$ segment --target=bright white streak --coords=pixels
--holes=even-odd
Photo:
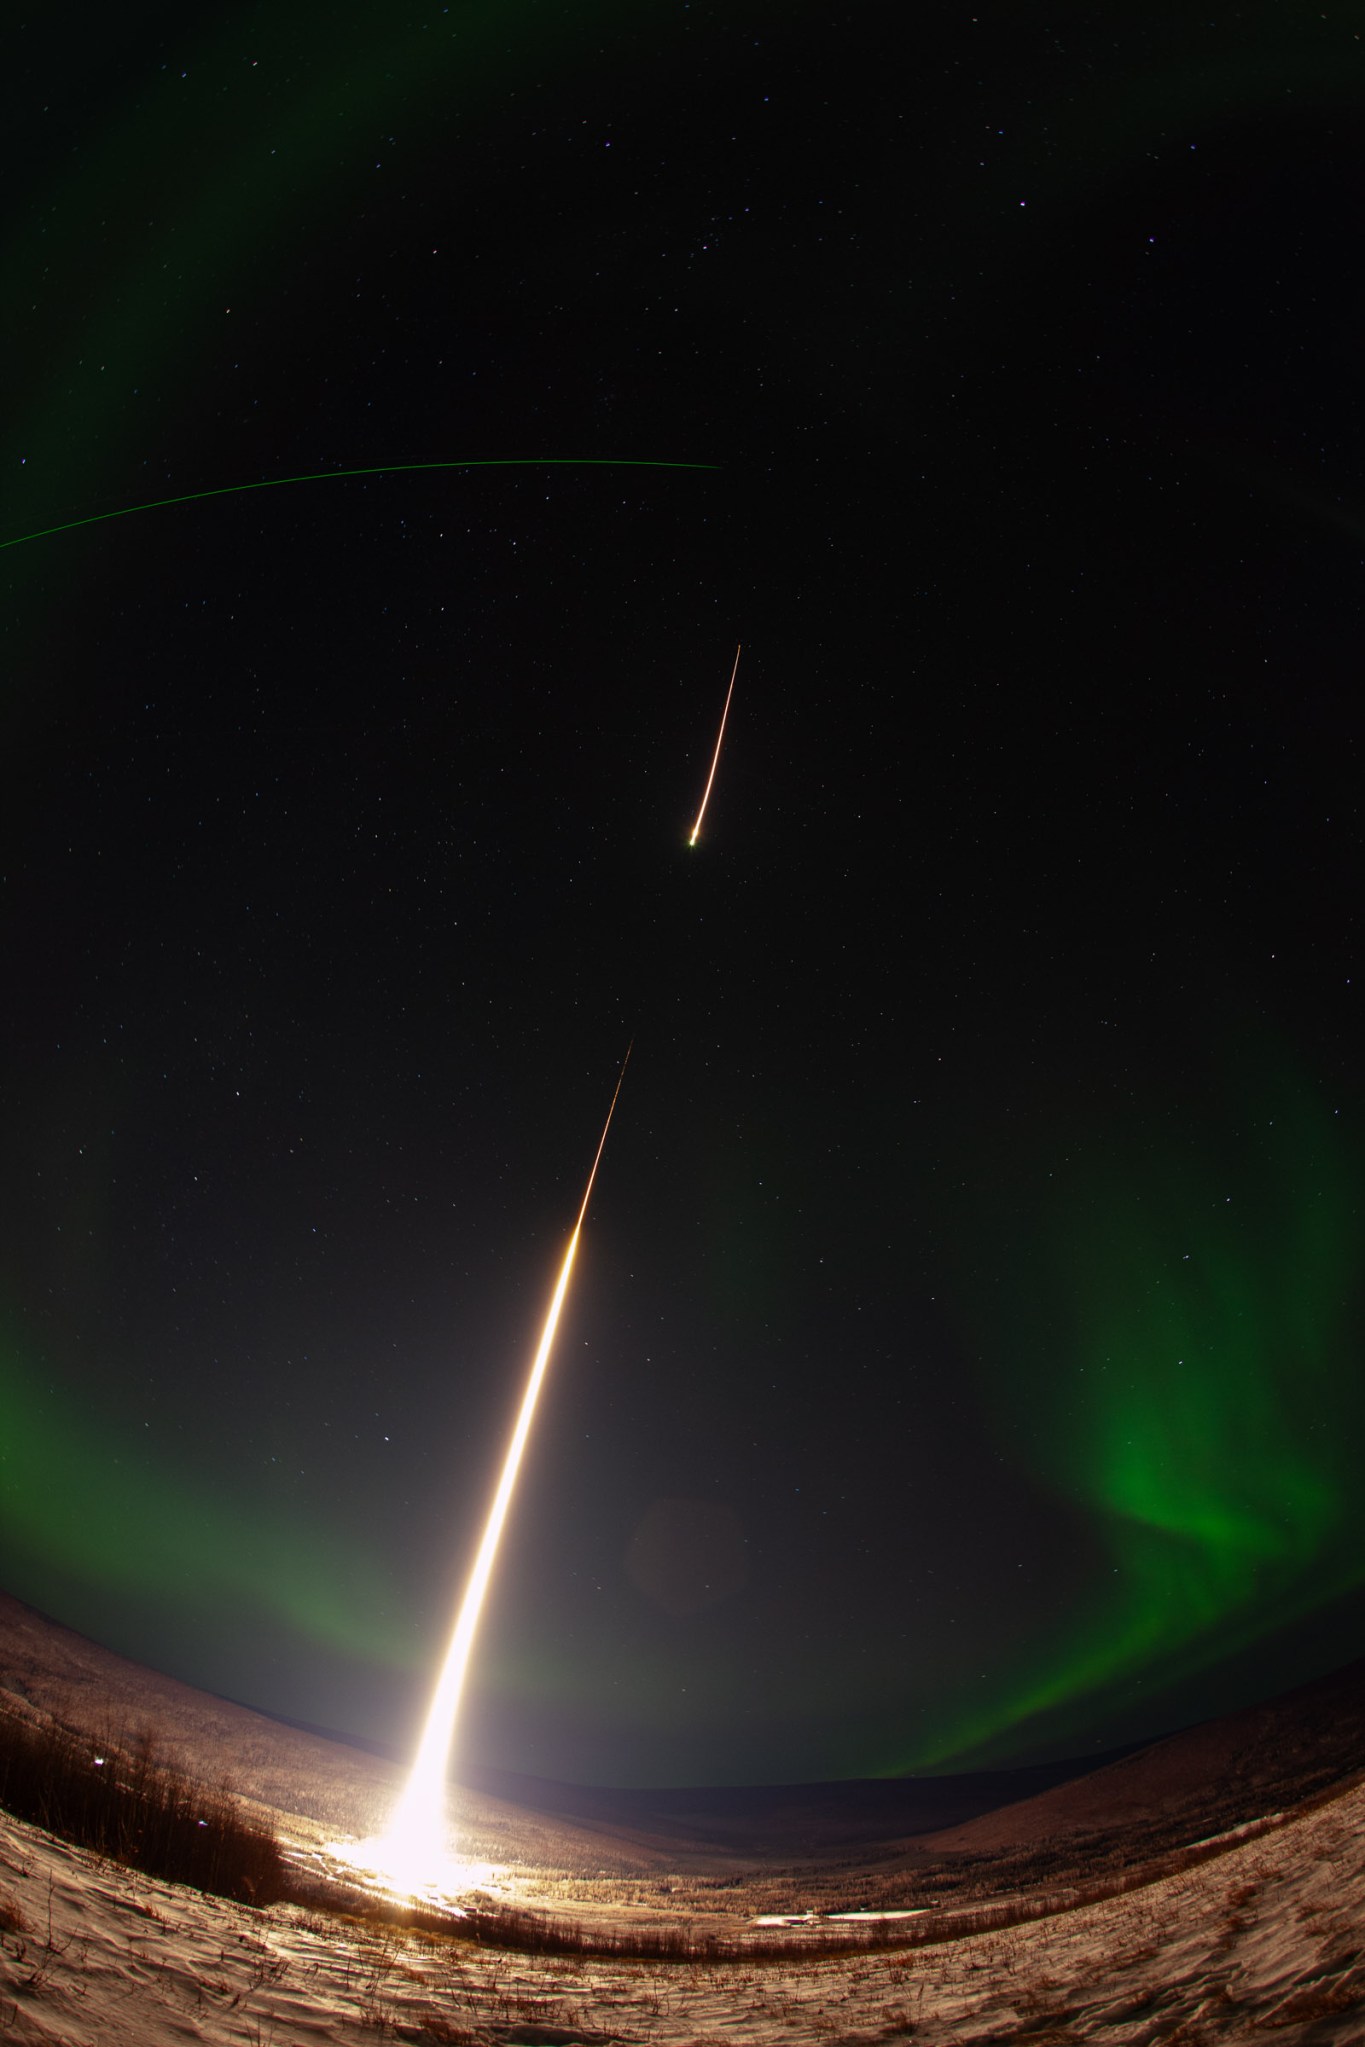
[[[630,1053],[628,1046],[573,1231],[566,1250],[493,1501],[408,1781],[380,1841],[366,1845],[374,1866],[405,1889],[417,1890],[437,1882],[446,1866],[446,1784],[454,1730],[474,1637],[549,1359],[591,1194]]]
[[[689,847],[695,847],[698,838],[718,764],[724,732],[740,658],[741,646],[737,645],[736,655],[712,761],[701,803],[688,843]]]

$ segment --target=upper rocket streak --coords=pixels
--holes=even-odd
[[[737,645],[737,649],[715,748],[700,807],[688,841],[689,847],[694,847],[697,842],[719,760],[729,708],[740,658],[741,646]]]
[[[439,1862],[446,1774],[456,1718],[474,1638],[568,1288],[582,1228],[630,1054],[628,1046],[576,1220],[568,1242],[499,1481],[407,1785],[390,1820],[386,1840],[393,1863],[420,1869],[423,1880]]]

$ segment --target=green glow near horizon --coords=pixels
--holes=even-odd
[[[1,552],[45,537],[155,509],[167,508],[216,497],[310,482],[455,469],[467,470],[494,467],[606,467],[714,471],[720,464],[634,458],[602,458],[528,457],[506,458],[457,459],[403,464],[386,464],[360,468],[317,472],[217,487],[123,507],[113,511],[87,515],[0,541]]]
[[[1074,1514],[1098,1560],[1071,1613],[1020,1667],[988,1673],[990,1692],[959,1703],[896,1768],[939,1768],[1004,1759],[1034,1733],[1050,1740],[1080,1733],[1140,1680],[1147,1696],[1256,1643],[1350,1588],[1365,1576],[1365,1519],[1342,1406],[1358,1397],[1343,1331],[1355,1270],[1356,1178],[1338,1122],[1300,1086],[1281,1074],[1228,1129],[1207,1129],[1163,1150],[1106,1143],[1104,1168],[1076,1178],[1071,1197],[1044,1223],[1041,1257],[1012,1271],[998,1317],[981,1330],[1003,1442],[1045,1490]]]
[[[189,1622],[226,1600],[242,1611],[272,1618],[303,1639],[355,1656],[407,1667],[415,1662],[415,1641],[402,1594],[375,1562],[369,1546],[330,1527],[320,1534],[305,1515],[292,1516],[275,1501],[245,1498],[231,1504],[153,1454],[89,1406],[73,1410],[73,1397],[39,1387],[10,1330],[0,1335],[0,1538],[12,1558],[27,1560],[6,1582],[6,1589],[28,1599],[51,1574],[98,1591],[146,1601]]]

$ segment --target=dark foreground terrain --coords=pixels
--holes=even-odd
[[[0,1710],[95,1731],[149,1727],[175,1765],[209,1785],[226,1780],[276,1832],[295,1869],[330,1884],[323,1906],[253,1908],[152,1879],[0,1814],[0,2037],[55,2047],[355,2043],[389,2039],[485,2047],[607,2041],[765,2047],[769,2043],[1119,2042],[1285,2041],[1288,2047],[1342,2047],[1365,2040],[1365,1671],[1358,1665],[1278,1699],[1060,1779],[1057,1771],[904,1784],[768,1788],[759,1792],[605,1793],[498,1778],[457,1795],[460,1852],[478,1863],[459,1895],[477,1914],[435,1930],[386,1924],[346,1877],[345,1842],[380,1826],[398,1782],[394,1765],[142,1671],[9,1600],[0,1600]]]

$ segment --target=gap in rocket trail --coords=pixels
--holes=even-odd
[[[565,1251],[492,1504],[461,1603],[409,1777],[382,1836],[360,1843],[349,1858],[406,1890],[432,1889],[455,1874],[469,1875],[448,1854],[446,1809],[448,1776],[457,1719],[474,1642],[573,1271],[578,1244],[634,1041],[623,1059],[576,1220]],[[688,844],[696,847],[716,776],[743,643],[736,650],[708,776]]]

